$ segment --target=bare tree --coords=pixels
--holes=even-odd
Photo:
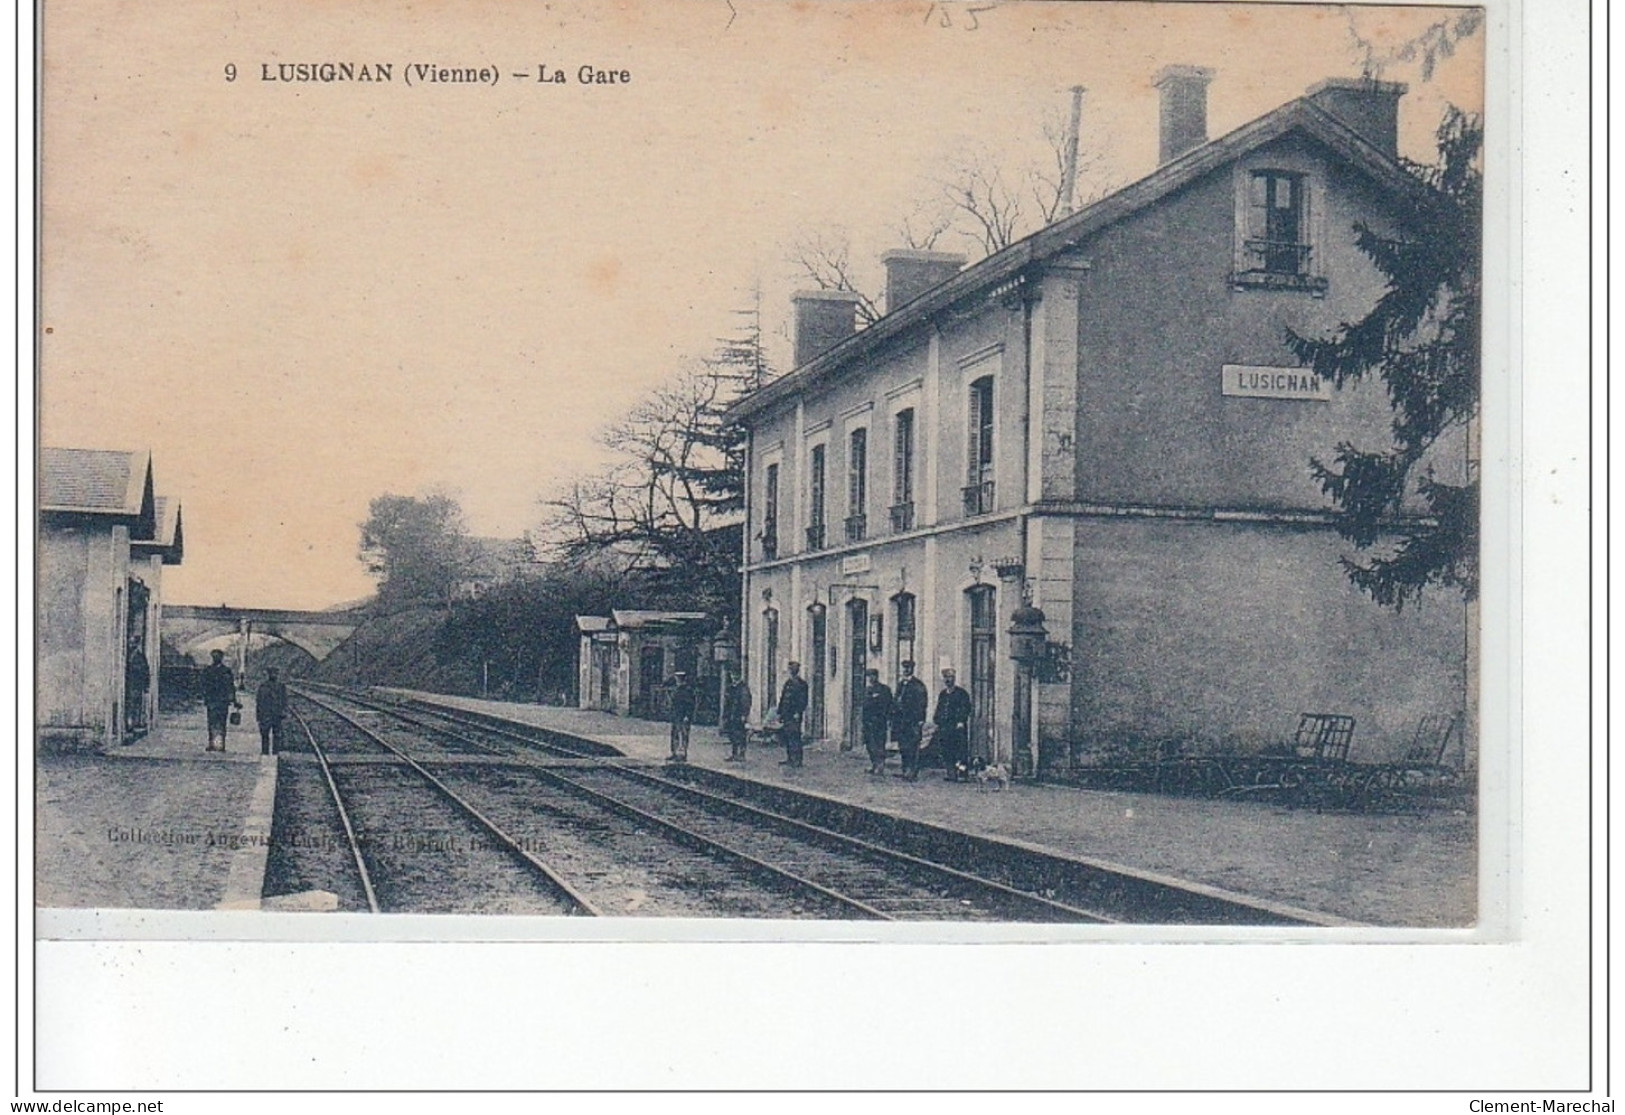
[[[1386,70],[1398,64],[1419,63],[1421,79],[1429,82],[1439,62],[1452,56],[1458,45],[1475,35],[1483,24],[1483,9],[1469,8],[1441,18],[1427,26],[1421,33],[1400,44],[1381,47],[1361,34],[1355,22],[1355,9],[1346,7],[1344,11],[1348,33],[1361,63],[1363,77],[1372,80],[1379,79]]]
[[[850,292],[858,296],[856,311],[860,327],[871,325],[882,316],[874,299],[860,288],[855,281],[850,261],[851,251],[849,234],[843,228],[811,232],[792,244],[790,259],[802,275],[820,289]]]
[[[1105,177],[1106,162],[1099,148],[1078,147],[1073,182],[1091,182],[1088,188],[1069,190],[1066,175],[1069,141],[1073,139],[1070,116],[1057,107],[1046,113],[1041,123],[1046,153],[1037,164],[1005,168],[991,150],[978,150],[961,159],[934,183],[934,194],[918,201],[893,229],[904,247],[922,250],[936,249],[943,237],[952,235],[973,245],[981,255],[990,255],[1066,215],[1079,194],[1084,205],[1105,195],[1113,186]],[[875,299],[862,289],[851,265],[851,238],[845,229],[832,229],[806,235],[793,245],[788,258],[801,275],[821,289],[848,291],[860,295],[857,311],[860,327],[871,325],[882,315]]]
[[[941,237],[952,228],[954,214],[940,203],[917,202],[910,213],[901,218],[894,230],[904,248],[923,251],[933,250]]]
[[[1007,181],[1004,173],[993,160],[983,156],[962,161],[949,179],[943,183],[944,197],[956,219],[956,231],[981,246],[983,253],[991,255],[1013,243],[1024,221],[1025,193],[1021,180],[1025,175],[1018,175],[1014,187]]]
[[[770,380],[773,372],[762,354],[759,319],[754,309],[742,312],[746,327],[737,335],[720,341],[715,354],[674,376],[603,433],[600,440],[614,455],[614,462],[602,472],[573,479],[560,493],[542,502],[546,512],[545,536],[560,557],[577,562],[611,562],[636,577],[659,599],[695,604],[722,616],[736,612],[744,482],[744,431],[723,424],[725,406]]]
[[[1067,169],[1070,143],[1075,140],[1069,115],[1056,108],[1047,112],[1041,123],[1045,154],[1039,162],[1005,171],[991,153],[982,150],[962,160],[940,184],[951,231],[980,248],[984,254],[992,254],[1069,214],[1078,203],[1087,204],[1109,193],[1115,185],[1105,178],[1106,161],[1099,148],[1080,144],[1076,147],[1073,185],[1069,188]]]

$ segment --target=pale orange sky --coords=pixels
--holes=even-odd
[[[305,4],[80,0],[45,10],[41,434],[44,444],[153,449],[158,487],[185,504],[187,559],[165,582],[168,600],[313,608],[366,594],[372,586],[355,557],[357,528],[373,495],[443,488],[459,496],[477,533],[515,535],[538,522],[537,497],[601,459],[592,436],[685,360],[709,352],[759,282],[769,330],[781,330],[794,278],[784,256],[801,233],[843,225],[871,287],[897,223],[965,151],[984,149],[1011,166],[1039,152],[1044,114],[1064,111],[1070,85],[1088,86],[1082,137],[1120,184],[1155,168],[1157,103],[1151,75],[1168,62],[1210,65],[1209,134],[1217,136],[1295,97],[1320,78],[1359,76],[1350,23],[1369,40],[1401,42],[1445,14],[1442,10],[1233,4],[1007,3],[966,18],[967,4],[949,4],[950,28],[923,3],[633,2],[534,5],[336,0]],[[1412,85],[1402,105],[1402,153],[1426,160],[1444,103],[1481,107],[1483,31],[1424,83],[1414,63],[1393,64],[1380,76]],[[282,84],[259,81],[261,62],[393,62],[393,84]],[[630,69],[626,87],[540,87],[508,76],[541,65]],[[405,85],[404,68],[414,62],[499,68],[496,87]]]

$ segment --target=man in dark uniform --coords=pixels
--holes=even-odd
[[[676,671],[673,676],[670,711],[671,736],[669,761],[675,763],[686,763],[691,729],[696,707],[696,691],[684,671]]]
[[[748,722],[752,700],[751,694],[743,676],[733,676],[724,690],[721,717],[723,734],[730,744],[730,751],[725,761],[738,762],[745,761],[748,738]]]
[[[879,680],[878,670],[868,669],[865,675],[865,687],[862,697],[861,714],[863,741],[871,763],[869,774],[880,775],[884,773],[888,730],[892,714],[894,702],[891,690]]]
[[[933,721],[936,727],[934,743],[943,759],[946,781],[959,781],[965,773],[958,768],[968,757],[968,726],[972,713],[972,703],[969,694],[955,684],[955,670],[945,668],[942,672],[943,688],[938,695]]]
[[[208,738],[207,751],[226,751],[226,736],[229,708],[242,708],[237,698],[234,677],[231,669],[224,662],[224,653],[218,649],[211,652],[212,663],[202,670],[199,679],[201,693],[206,711]]]
[[[785,747],[787,757],[781,764],[797,769],[803,765],[803,717],[808,706],[809,692],[807,682],[800,677],[800,663],[792,661],[787,664],[788,675],[782,687],[777,706],[777,714],[781,724],[781,737]]]
[[[911,781],[917,780],[920,742],[929,704],[929,694],[923,682],[914,675],[914,662],[905,660],[900,666],[902,676],[897,691],[893,711],[892,736],[898,745],[902,761],[902,778]]]
[[[279,679],[277,668],[268,668],[268,676],[255,692],[255,715],[262,743],[262,755],[271,755],[281,750],[283,742],[282,723],[287,711],[288,693],[286,686]]]

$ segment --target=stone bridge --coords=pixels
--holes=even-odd
[[[255,635],[272,636],[302,649],[320,662],[352,634],[366,615],[362,610],[319,611],[166,604],[161,611],[161,637],[163,645],[179,655],[194,653],[203,644],[224,635],[238,635],[236,658],[240,670],[250,638]]]

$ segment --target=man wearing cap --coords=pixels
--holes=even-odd
[[[745,762],[749,730],[748,723],[752,700],[750,691],[742,675],[731,675],[724,689],[720,719],[724,736],[730,744],[730,751],[724,761]]]
[[[673,676],[670,710],[671,736],[669,762],[686,764],[691,727],[696,707],[696,692],[685,671],[676,671]]]
[[[255,715],[261,738],[262,755],[271,755],[281,751],[283,743],[282,727],[288,704],[288,693],[286,685],[280,681],[278,669],[273,667],[268,669],[267,678],[257,689],[255,695]]]
[[[878,669],[868,669],[865,673],[865,685],[861,702],[861,718],[863,741],[870,760],[869,775],[880,775],[884,773],[886,759],[887,739],[894,703],[893,693],[880,681]]]
[[[237,697],[233,672],[224,662],[223,650],[211,650],[211,664],[203,669],[199,676],[199,685],[206,712],[208,739],[207,751],[225,751],[229,708],[242,708]]]
[[[808,706],[809,692],[807,683],[800,675],[800,663],[793,661],[787,664],[788,675],[781,690],[777,707],[777,714],[781,724],[780,733],[786,752],[786,759],[779,764],[799,769],[803,764],[803,717]]]
[[[900,664],[901,677],[896,693],[892,717],[892,737],[898,746],[902,762],[902,778],[911,781],[917,780],[920,745],[923,725],[927,717],[929,697],[925,684],[914,675],[914,662],[905,661]]]

